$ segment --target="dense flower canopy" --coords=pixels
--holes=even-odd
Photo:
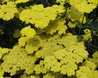
[[[0,78],[97,78],[98,76],[98,24],[98,0],[0,0]]]

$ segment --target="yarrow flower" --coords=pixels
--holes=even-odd
[[[0,6],[0,18],[2,18],[4,20],[9,21],[7,20],[13,19],[13,18],[16,12],[17,14],[18,12],[18,11],[15,4],[12,2],[8,2],[7,4],[3,5]]]

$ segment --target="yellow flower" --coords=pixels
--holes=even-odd
[[[76,27],[76,23],[77,22],[73,23],[69,21],[68,24],[69,27],[71,28],[75,28]]]
[[[36,34],[35,30],[29,26],[26,27],[21,30],[21,31],[22,36],[26,37],[25,36],[28,38],[33,38]]]
[[[83,40],[90,41],[92,41],[91,31],[89,29],[85,29],[84,31],[85,35],[83,35]]]
[[[4,74],[4,70],[3,72],[0,65],[0,78],[4,78],[3,76]]]
[[[7,21],[11,19],[13,19],[15,13],[18,13],[18,11],[15,4],[12,2],[8,2],[6,6],[6,3],[5,5],[1,5],[0,10],[0,18],[2,18],[2,19]]]
[[[65,10],[63,9],[65,8],[57,5],[53,5],[52,7],[43,8],[45,7],[41,4],[39,5],[35,5],[30,8],[32,9],[27,9],[23,10],[20,14],[20,20],[21,20],[27,23],[35,24],[36,29],[37,28],[41,28],[42,29],[48,26],[48,25],[50,21],[54,21],[56,19],[57,15],[64,12]]]
[[[89,13],[93,11],[93,9],[95,9],[97,5],[95,4],[87,4],[89,3],[85,0],[70,0],[70,4],[72,5],[80,11],[78,12],[85,13]]]
[[[10,50],[11,49],[5,48],[1,48],[0,46],[0,60],[2,58],[4,54],[8,53]]]
[[[90,68],[90,69],[94,69],[95,71],[96,67],[95,63],[94,63],[90,61],[86,60],[84,63],[84,65]]]
[[[47,33],[45,34],[51,34],[52,35],[57,32],[59,35],[66,34],[67,26],[65,24],[66,21],[64,19],[60,18],[58,19],[57,19],[53,21],[51,21],[47,27],[43,29],[38,29],[38,33],[40,31]]]
[[[2,70],[5,72],[9,72],[11,76],[16,74],[18,72],[16,71],[25,70],[24,73],[30,74],[33,73],[34,69],[33,71],[34,67],[34,64],[36,60],[36,57],[34,56],[28,56],[28,55],[25,50],[25,49],[21,47],[16,45],[16,46],[13,47],[10,51],[6,58],[5,58],[3,63],[1,65]]]
[[[86,0],[91,3],[98,4],[98,0]]]
[[[89,67],[85,66],[81,66],[77,72],[76,70],[76,77],[79,78],[97,78],[98,76],[98,71],[92,69],[92,71]]]

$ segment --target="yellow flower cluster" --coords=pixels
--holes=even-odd
[[[72,21],[76,21],[80,19],[79,18],[82,16],[80,15],[84,15],[80,12],[79,11],[76,7],[75,9],[75,5],[74,7],[72,4],[71,9],[69,9],[67,14],[68,16],[66,17],[69,17]]]
[[[77,64],[82,62],[84,58],[83,57],[85,56],[82,56],[78,55],[78,51],[76,55],[76,53],[73,53],[65,49],[60,49],[62,50],[59,50],[54,53],[53,52],[53,57],[52,55],[48,56],[45,56],[44,61],[41,61],[40,64],[36,65],[35,66],[34,70],[35,70],[37,74],[43,73],[43,74],[48,72],[49,71],[56,72],[60,72],[60,73],[65,75],[66,74],[69,76],[75,75],[75,70],[77,70]],[[59,59],[60,62],[58,62]],[[86,56],[87,58],[87,55]]]
[[[93,52],[93,56],[92,54],[93,58],[89,58],[89,60],[95,63],[98,68],[98,52],[97,50],[94,54]]]
[[[19,40],[19,44],[20,46],[24,46],[27,41],[32,38],[34,38],[34,37],[36,34],[35,30],[29,26],[25,27],[24,27],[20,32],[22,36]]]
[[[41,46],[41,45],[37,37],[36,37],[32,39],[30,39],[28,40],[26,46],[25,45],[25,49],[29,55],[30,54],[31,54],[35,52],[35,51],[39,51],[38,50]]]
[[[81,66],[77,72],[76,73],[77,78],[97,78],[98,76],[98,71],[97,71],[93,69],[88,68],[90,67],[85,66]]]
[[[8,2],[7,4],[3,5],[0,6],[0,18],[2,18],[4,20],[9,21],[7,20],[13,19],[13,18],[16,12],[17,14],[18,12],[18,11],[15,4],[12,2]]]
[[[38,29],[37,32],[40,34],[44,32],[47,34],[51,34],[52,35],[57,32],[58,32],[59,35],[66,34],[67,26],[65,25],[66,21],[64,19],[60,18],[58,19],[57,19],[53,21],[50,22],[46,28],[42,29]]]
[[[2,55],[9,53],[10,49],[6,48],[1,48],[0,46],[0,59],[4,56]]]
[[[76,71],[76,77],[79,78],[97,78],[98,76],[98,70],[97,72],[95,63],[89,60],[86,60],[83,65],[78,68],[80,69]]]
[[[68,35],[61,38],[59,35],[52,36],[51,38],[51,36],[49,37],[50,36],[46,37],[42,36],[42,40],[40,37],[39,41],[42,47],[42,49],[38,51],[37,51],[35,55],[37,56],[35,57],[41,58],[39,57],[44,57],[48,55],[53,55],[51,54],[58,50],[60,49],[64,49],[62,48],[67,47],[65,48],[71,51],[73,51],[74,48],[76,51],[77,52],[81,55],[84,56],[85,59],[88,54],[89,53],[85,52],[85,48],[83,42],[80,42],[80,44],[77,40],[77,36],[72,35],[72,34],[69,33],[65,35]],[[48,44],[48,48],[47,46]],[[81,49],[78,49],[79,48]]]
[[[90,68],[91,69],[96,69],[96,67],[95,63],[90,61],[86,60],[83,65],[84,65]]]
[[[64,78],[65,75],[66,77],[67,78],[97,78],[98,76],[98,70],[95,69],[98,68],[98,53],[97,51],[93,54],[91,59],[88,56],[89,54],[85,46],[84,41],[84,40],[88,41],[92,41],[92,33],[90,29],[84,29],[84,35],[81,36],[83,37],[82,41],[78,41],[78,37],[69,32],[71,30],[69,29],[74,29],[75,27],[79,28],[78,25],[80,25],[85,24],[87,19],[84,15],[85,13],[89,13],[93,11],[93,9],[95,9],[98,4],[97,0],[54,0],[56,1],[54,5],[49,6],[45,6],[40,2],[36,5],[36,0],[34,0],[35,4],[33,6],[33,4],[28,5],[30,1],[33,3],[33,1],[32,0],[1,0],[0,3],[0,21],[3,21],[3,24],[0,24],[0,38],[3,36],[7,35],[7,37],[9,33],[3,32],[3,29],[9,31],[9,32],[13,32],[15,33],[9,35],[13,36],[13,38],[14,39],[18,41],[11,49],[7,48],[4,48],[0,47],[0,78],[9,78],[7,77],[3,77],[3,76],[5,72],[10,74],[10,76],[13,76],[19,74],[23,74],[19,76],[21,77],[19,78]],[[12,30],[6,29],[8,27],[5,25],[10,23],[9,21],[13,22],[13,19],[15,22],[20,21],[19,25],[19,29],[17,25],[16,29],[15,30],[12,26]],[[70,4],[69,5],[68,7],[66,3]],[[25,6],[25,4],[27,5],[29,6]],[[20,4],[23,3],[23,5]],[[4,27],[1,26],[4,25]],[[20,25],[22,24],[23,26]],[[9,40],[10,42],[10,37]]]
[[[68,22],[68,26],[71,28],[75,28],[78,23],[79,22],[85,24],[86,22],[86,16],[85,18],[84,13],[82,13],[76,8],[74,8],[76,7],[72,5],[70,9],[68,10],[66,15],[65,18],[67,18],[71,20],[71,21]]]
[[[88,13],[92,12],[93,9],[96,8],[97,5],[95,4],[87,4],[89,3],[85,0],[70,0],[70,4],[76,8],[76,10],[77,8],[79,12],[84,13]]]
[[[11,1],[17,4],[21,3],[25,3],[29,1],[32,1],[30,0],[0,0],[0,3],[3,3]]]
[[[84,31],[85,35],[83,35],[83,40],[90,41],[92,41],[91,31],[89,29],[85,29]]]
[[[0,69],[0,78],[4,78],[3,75],[4,75],[4,71],[2,71],[1,67]]]
[[[78,42],[77,38],[78,37],[73,35],[69,33],[63,37],[60,37],[58,34],[52,37],[53,36],[37,35],[33,38],[31,38],[27,41],[26,42],[25,47],[22,47],[18,45],[14,46],[9,52],[7,50],[6,55],[4,55],[2,59],[3,59],[4,62],[1,65],[2,70],[5,72],[9,72],[11,76],[12,75],[14,75],[18,72],[16,71],[25,70],[26,75],[27,74],[30,74],[34,72],[37,74],[43,73],[44,74],[48,72],[55,72],[53,73],[60,72],[58,73],[70,76],[75,75],[75,71],[77,70],[78,64],[84,62],[82,61],[88,57],[88,53],[85,49],[83,42]],[[27,27],[23,28],[23,30],[21,30],[22,36],[24,36],[24,35],[28,37],[28,35],[24,33],[25,29],[26,28],[31,30],[27,30],[30,31],[33,29],[29,26]],[[43,78],[51,77],[55,78],[59,78],[57,76],[48,74],[46,75],[44,75]],[[35,64],[35,61],[39,59],[40,58],[44,59],[42,60],[41,60],[39,64]],[[21,38],[25,38],[26,37],[21,37]],[[31,76],[31,78],[33,77],[35,76]],[[43,47],[40,49],[38,48]],[[29,33],[27,31],[25,32]],[[24,42],[23,39],[22,42]],[[66,49],[65,47],[66,45]],[[25,78],[24,76],[23,78]]]
[[[29,38],[33,38],[36,34],[35,30],[29,26],[26,27],[21,30],[21,33],[24,38],[25,37]]]
[[[35,70],[36,74],[38,74],[43,73],[43,74],[48,72],[49,71],[56,72],[60,72],[60,73],[65,75],[66,73],[69,76],[71,76],[75,74],[75,70],[77,70],[77,65],[78,63],[82,63],[84,58],[85,60],[88,56],[88,52],[85,49],[84,44],[80,42],[81,43],[77,42],[77,38],[70,34],[67,34],[69,35],[63,38],[57,39],[60,37],[58,36],[54,36],[55,38],[56,39],[52,38],[51,38],[47,40],[45,40],[49,42],[45,42],[42,44],[46,46],[42,46],[42,49],[36,52],[35,56],[38,58],[44,58],[44,60],[40,61],[40,64],[35,65],[34,72]],[[66,48],[63,47],[66,46]],[[73,40],[71,39],[74,38]],[[59,60],[60,62],[57,61]],[[47,46],[48,44],[48,48]]]
[[[34,56],[28,56],[27,53],[24,48],[20,48],[22,47],[16,45],[16,46],[13,47],[13,50],[12,48],[7,56],[5,55],[3,59],[4,61],[1,65],[2,70],[5,72],[9,72],[11,76],[12,75],[14,75],[18,72],[16,71],[24,70],[26,71],[24,72],[28,74],[33,73],[34,69],[33,71],[34,68],[33,67],[36,60],[36,57]]]
[[[37,28],[41,28],[42,29],[48,26],[48,25],[50,21],[54,21],[59,13],[61,13],[65,11],[64,8],[57,5],[53,5],[52,7],[43,8],[45,7],[41,4],[39,5],[35,5],[30,8],[32,9],[26,9],[21,12],[19,17],[20,19],[21,20],[27,23],[30,23],[35,24],[36,29]]]
[[[91,3],[98,4],[98,0],[86,0]]]

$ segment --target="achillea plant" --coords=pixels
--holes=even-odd
[[[98,1],[96,0],[0,0],[0,78],[97,78],[98,76],[98,42],[97,44],[98,38],[98,15],[95,13],[98,12]]]

